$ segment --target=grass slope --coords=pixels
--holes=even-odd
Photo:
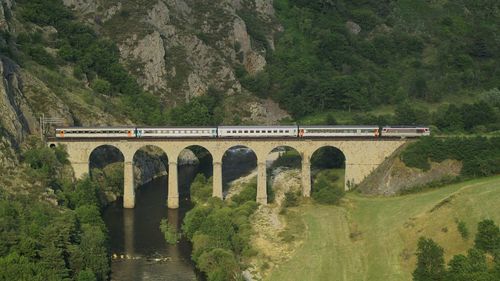
[[[423,236],[431,237],[444,247],[447,259],[454,254],[465,251],[472,245],[477,223],[481,219],[490,218],[500,223],[500,175],[451,185],[435,190],[423,193],[389,198],[368,198],[352,193],[347,195],[347,200],[340,206],[304,205],[291,210],[298,213],[306,226],[305,241],[291,259],[274,270],[269,276],[268,280],[385,280],[411,280],[411,275],[415,262],[414,254],[418,237]],[[455,219],[461,219],[467,224],[471,237],[464,242],[457,230]]]

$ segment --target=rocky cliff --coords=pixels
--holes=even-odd
[[[271,0],[227,0],[205,1],[183,0],[133,1],[72,0],[64,0],[65,5],[71,8],[80,16],[81,20],[87,22],[104,35],[112,39],[118,44],[122,60],[130,72],[134,74],[143,88],[159,96],[168,108],[206,93],[209,87],[222,91],[228,96],[245,92],[237,77],[235,69],[244,68],[249,74],[254,74],[262,70],[266,64],[266,54],[273,49],[275,33],[281,29],[274,16],[274,11]],[[257,101],[260,108],[253,111],[270,111],[274,108]]]

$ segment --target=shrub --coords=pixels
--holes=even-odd
[[[106,95],[111,95],[112,91],[111,90],[111,85],[108,81],[100,79],[94,79],[94,81],[92,83],[92,87],[95,92],[99,94]]]
[[[285,196],[283,204],[284,207],[294,207],[299,205],[299,195],[295,192],[289,191],[285,193]]]
[[[194,202],[198,203],[199,202],[205,202],[212,194],[212,181],[210,177],[207,181],[205,176],[201,173],[199,173],[195,178],[192,183],[190,188],[190,192],[191,198]]]
[[[444,280],[445,275],[444,256],[444,252],[443,248],[438,245],[431,239],[421,237],[418,242],[417,254],[417,266],[413,274],[413,280],[416,281],[440,280]]]
[[[160,225],[159,227],[161,231],[164,235],[165,240],[170,244],[176,244],[180,236],[176,229],[176,227],[168,222],[168,219],[163,219],[160,221]]]
[[[494,253],[500,249],[500,231],[499,227],[495,224],[493,220],[487,219],[478,223],[478,231],[475,238],[475,247],[486,252]]]

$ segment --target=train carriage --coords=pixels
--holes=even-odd
[[[138,127],[136,134],[138,138],[193,138],[217,138],[217,127]]]
[[[56,138],[135,138],[135,127],[67,127],[65,128],[56,128]]]
[[[429,127],[419,126],[385,126],[382,128],[381,135],[384,137],[402,137],[400,138],[408,137],[412,137],[429,136],[430,134],[430,129]]]
[[[379,137],[379,127],[371,125],[353,126],[328,126],[299,126],[299,137],[305,137],[303,138],[312,137]]]
[[[261,138],[284,137],[297,137],[298,133],[298,127],[294,125],[289,125],[285,126],[218,126],[218,137],[225,138],[250,137],[248,138]]]

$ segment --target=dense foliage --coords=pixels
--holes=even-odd
[[[151,94],[144,92],[136,81],[120,63],[119,50],[114,43],[101,37],[90,27],[77,21],[69,9],[65,6],[61,0],[19,0],[17,8],[21,17],[26,23],[33,23],[43,27],[48,26],[54,27],[58,32],[52,34],[50,40],[43,37],[41,32],[37,31],[30,33],[20,33],[15,40],[20,50],[15,57],[22,63],[23,57],[33,60],[42,65],[53,68],[57,65],[69,65],[73,66],[75,78],[87,80],[96,94],[108,96],[117,96],[121,104],[110,110],[118,110],[130,117],[137,122],[148,124],[163,124],[168,117],[163,111],[158,98]],[[46,46],[57,50],[57,55],[47,52]]]
[[[24,153],[24,163],[33,185],[29,193],[14,193],[0,192],[0,280],[107,280],[110,269],[107,244],[107,231],[100,215],[100,204],[97,185],[88,178],[72,183],[64,173],[65,166],[67,162],[64,150],[60,148],[50,149],[42,147],[30,149]],[[45,198],[55,200],[56,206],[48,200],[39,200]],[[56,193],[47,193],[48,187]]]
[[[421,237],[418,243],[417,256],[417,265],[413,275],[413,281],[427,281],[431,280],[440,281],[467,281],[474,280],[487,281],[500,280],[500,229],[492,220],[484,220],[478,223],[478,229],[475,246],[468,251],[466,255],[459,254],[454,256],[449,262],[446,268],[444,258],[444,250],[431,239]],[[487,256],[492,256],[494,260],[493,264],[488,262]]]
[[[172,224],[167,221],[169,220],[165,218],[160,221],[160,227],[159,227],[161,231],[164,235],[164,237],[167,243],[174,245],[178,242],[179,238],[179,234],[176,229],[175,225]]]
[[[197,203],[194,208],[187,213],[182,226],[183,233],[193,244],[192,258],[198,268],[205,273],[209,281],[241,280],[241,259],[248,256],[252,255],[253,251],[249,243],[252,230],[250,223],[250,215],[256,210],[255,193],[256,187],[254,184],[250,184],[238,195],[234,197],[229,201],[222,201],[217,198],[203,196],[198,198]],[[197,176],[192,185],[198,193],[201,190],[207,189],[212,190],[211,181],[207,181],[203,176]]]
[[[463,165],[461,173],[465,176],[486,176],[496,174],[500,172],[500,137],[494,137],[488,138],[482,137],[460,138],[452,138],[440,139],[432,137],[427,137],[421,139],[416,142],[411,144],[403,151],[401,156],[406,165],[411,167],[415,167],[426,170],[430,168],[429,161],[440,162],[446,159],[454,159],[462,161]]]
[[[439,101],[445,97],[495,88],[499,85],[498,64],[499,55],[498,33],[500,21],[500,4],[496,1],[477,1],[473,0],[429,2],[421,1],[348,1],[344,0],[327,1],[280,0],[274,2],[278,17],[285,30],[277,40],[275,52],[270,54],[266,71],[255,76],[242,76],[243,84],[261,96],[271,96],[296,117],[332,109],[366,109],[383,104],[397,104],[406,100]]]
[[[314,181],[312,188],[312,198],[317,202],[321,204],[338,204],[342,198],[345,194],[343,183],[337,184],[334,182],[340,178],[335,174],[335,170],[323,170],[316,175]]]

